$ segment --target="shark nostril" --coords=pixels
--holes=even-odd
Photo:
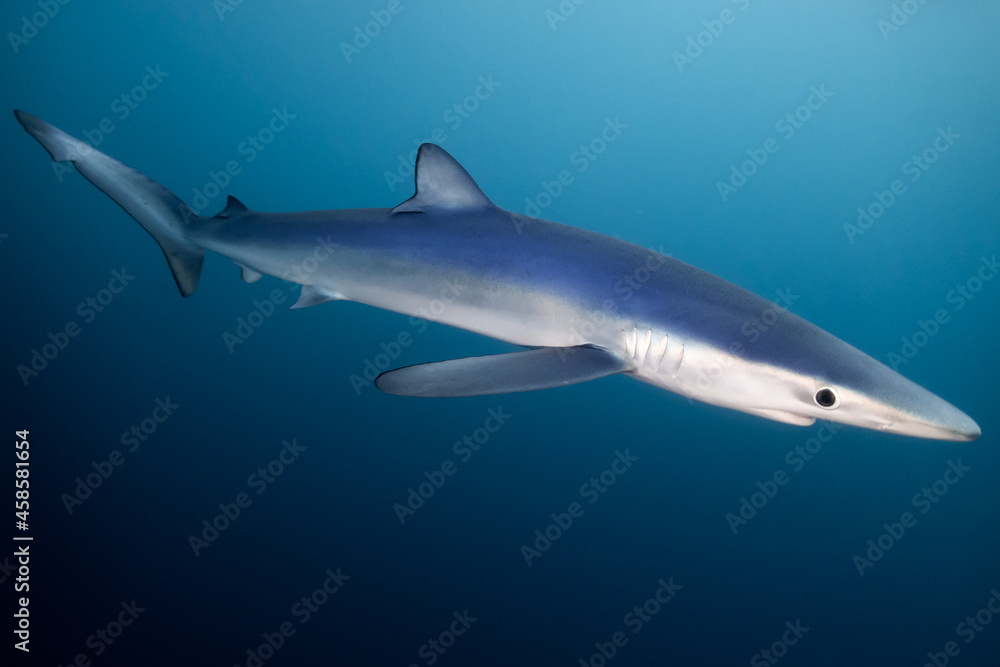
[[[839,403],[839,397],[833,389],[828,387],[824,387],[819,389],[814,396],[815,403],[820,407],[828,409],[832,409],[837,407]]]

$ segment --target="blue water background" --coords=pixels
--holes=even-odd
[[[896,6],[889,2],[563,3],[564,22],[557,2],[457,3],[417,0],[344,2],[246,0],[223,13],[212,2],[75,2],[67,3],[25,42],[5,38],[0,108],[5,108],[0,270],[4,293],[2,420],[7,444],[14,429],[31,429],[32,477],[31,647],[38,664],[68,664],[82,653],[96,665],[239,664],[286,620],[296,630],[265,664],[447,665],[601,665],[597,647],[624,633],[610,665],[764,665],[760,650],[775,650],[788,665],[921,665],[956,641],[955,666],[996,665],[1000,655],[1000,617],[966,640],[958,625],[985,607],[1000,583],[998,412],[1000,278],[959,303],[953,293],[999,252],[1000,7],[988,1],[902,3],[913,12],[897,30],[886,31]],[[9,112],[16,107],[38,115],[152,177],[190,203],[233,160],[240,171],[204,208],[217,213],[230,193],[260,211],[393,206],[413,194],[411,176],[386,177],[435,131],[495,203],[524,213],[533,199],[544,217],[655,247],[771,299],[794,293],[793,311],[885,362],[940,309],[949,318],[899,370],[976,418],[984,435],[976,443],[942,443],[843,428],[797,471],[790,453],[821,433],[706,406],[621,377],[540,393],[431,401],[388,396],[350,381],[405,332],[394,366],[511,349],[497,341],[348,302],[289,312],[297,291],[272,277],[247,286],[229,260],[209,255],[195,296],[181,299],[155,242],[78,174],[58,172]],[[457,471],[403,525],[393,508],[448,459]],[[188,539],[244,491],[252,503],[197,557]],[[521,550],[575,501],[585,511],[529,568]],[[18,369],[71,321],[81,330],[26,386]],[[291,608],[338,568],[351,578],[304,624]],[[69,514],[64,496],[117,449],[125,462]],[[276,289],[285,302],[231,352],[223,337]],[[856,559],[908,510],[917,522],[860,576]],[[292,440],[306,449],[258,495],[247,479]],[[131,452],[119,439],[167,397],[180,407]],[[727,518],[781,470],[788,479],[735,535]],[[906,191],[860,236],[844,230],[898,178]],[[912,499],[957,461],[970,469],[923,515]],[[638,458],[592,505],[580,488],[611,465],[618,451]],[[636,632],[625,616],[671,580],[683,588]],[[726,198],[717,186],[771,138],[777,151]],[[110,645],[87,640],[133,599],[146,610]],[[511,417],[465,462],[452,445],[484,426],[491,408]],[[90,322],[77,306],[107,287],[115,269],[135,276]],[[932,145],[940,132],[960,135],[915,182],[903,165]],[[40,5],[16,0],[0,8],[3,32],[22,33]],[[443,654],[424,647],[465,611],[477,620]],[[276,109],[288,123],[260,152],[240,144],[270,124]],[[593,161],[577,152],[600,136],[609,121],[622,130]],[[392,21],[348,58],[344,49],[374,17]],[[4,637],[11,641],[14,575],[4,571]],[[145,80],[150,88],[125,118],[117,99]],[[796,620],[810,629],[793,645],[771,649]],[[573,180],[553,199],[544,194],[566,169]],[[775,123],[796,110],[804,120],[792,134]],[[14,457],[9,446],[0,480],[10,490]]]

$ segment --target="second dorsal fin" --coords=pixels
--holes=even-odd
[[[215,217],[224,219],[232,217],[237,214],[245,212],[249,210],[242,202],[232,195],[228,195],[226,207]]]

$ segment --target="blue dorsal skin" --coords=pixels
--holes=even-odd
[[[408,396],[470,396],[552,388],[621,374],[704,402],[795,425],[811,425],[817,418],[891,433],[945,440],[973,440],[981,434],[977,424],[957,408],[820,328],[723,279],[637,245],[589,231],[513,213],[493,205],[462,166],[437,145],[423,144],[416,159],[416,195],[394,208],[271,213],[253,212],[232,196],[219,216],[202,218],[161,185],[26,112],[14,112],[23,126],[58,161],[68,161],[141,224],[160,244],[182,295],[190,296],[197,284],[205,250],[216,252],[236,261],[249,283],[267,274],[303,285],[296,309],[343,298],[480,333],[531,350],[429,363],[387,372],[375,381],[384,392]],[[745,326],[766,314],[773,316],[767,332],[750,342],[744,334]],[[623,279],[640,275],[644,277],[622,294]]]

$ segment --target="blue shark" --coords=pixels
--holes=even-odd
[[[705,403],[803,427],[818,419],[920,438],[966,441],[980,437],[979,425],[959,409],[845,342],[785,309],[721,278],[647,248],[595,232],[518,214],[496,206],[455,159],[436,144],[421,145],[415,163],[415,195],[395,207],[282,213],[253,212],[232,195],[218,216],[201,216],[157,182],[30,114],[15,110],[16,118],[56,161],[67,161],[129,214],[158,242],[183,297],[195,292],[206,250],[231,258],[249,283],[268,275],[302,284],[294,309],[345,299],[479,333],[524,348],[507,353],[430,362],[384,372],[374,382],[385,393],[418,397],[478,396],[554,388],[621,374]],[[769,326],[748,339],[746,325],[764,320]]]

